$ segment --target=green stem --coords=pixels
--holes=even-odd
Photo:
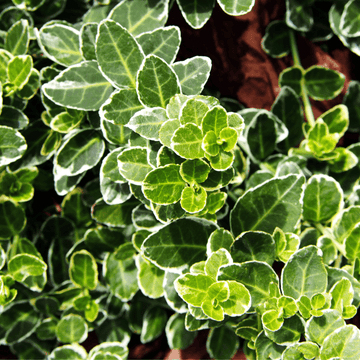
[[[315,124],[315,120],[312,109],[310,101],[306,90],[304,77],[303,77],[300,82],[301,86],[301,97],[303,102],[305,114],[306,118],[312,128]],[[291,29],[289,29],[290,40],[291,50],[293,58],[294,66],[300,67],[302,71],[304,70],[301,64],[300,58],[296,42],[295,32]]]

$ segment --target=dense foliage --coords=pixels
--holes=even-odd
[[[327,40],[335,34],[353,52],[360,56],[360,7],[358,1],[321,1],[286,0],[286,18],[269,24],[261,46],[270,56],[281,57],[291,53],[295,64],[279,74],[280,91],[270,111],[244,107],[227,99],[210,96],[204,87],[211,71],[211,59],[201,55],[175,62],[182,38],[178,26],[165,26],[170,8],[178,5],[188,25],[200,29],[210,17],[216,0],[170,0],[74,1],[70,12],[64,0],[14,0],[1,2],[0,21],[0,341],[21,359],[127,359],[131,334],[139,334],[142,343],[149,343],[165,331],[170,348],[188,348],[200,330],[210,329],[206,346],[211,358],[230,359],[240,347],[249,359],[360,359],[360,329],[345,322],[355,316],[360,303],[360,142],[343,148],[337,144],[347,131],[360,132],[360,81],[351,81],[342,104],[337,104],[315,120],[309,98],[322,101],[335,98],[344,89],[345,75],[316,64],[306,69],[302,68],[296,42],[298,33],[314,41]],[[254,0],[217,0],[221,8],[230,15],[242,15],[252,10]],[[100,344],[88,352],[81,346],[91,330],[97,333]],[[44,198],[54,190],[62,202],[43,208]]]

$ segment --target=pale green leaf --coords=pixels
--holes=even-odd
[[[123,125],[127,124],[133,115],[137,112],[143,108],[139,100],[135,89],[121,89],[113,92],[110,96],[103,104],[100,109],[99,113],[100,117],[116,125]]]
[[[282,272],[281,284],[284,295],[290,296],[296,300],[305,295],[310,298],[313,295],[325,291],[327,287],[327,272],[323,263],[320,251],[315,246],[311,245],[303,248],[294,253],[290,258],[283,269]]]
[[[246,14],[251,11],[255,3],[255,0],[218,0],[218,2],[220,6],[227,14],[235,16],[238,16]]]
[[[120,88],[124,88],[128,87],[135,88],[136,84],[136,76],[139,69],[144,58],[144,56],[138,44],[134,38],[124,27],[112,20],[106,19],[99,24],[97,37],[96,38],[96,54],[98,63],[101,70],[105,77],[115,86]]]
[[[27,52],[29,44],[29,24],[26,19],[22,19],[13,24],[11,28],[7,32],[5,40],[5,49],[7,50],[15,56],[20,55],[25,55]]]
[[[69,26],[58,23],[45,25],[38,31],[36,33],[39,45],[46,56],[53,61],[64,66],[70,66],[78,63],[83,60],[80,52],[79,31]]]
[[[147,148],[133,147],[132,148],[123,150],[118,157],[118,163],[120,174],[127,180],[131,183],[137,184],[141,185],[146,176],[154,168],[148,163],[147,156]]]
[[[88,328],[87,324],[83,318],[79,315],[74,314],[70,314],[65,316],[61,319],[57,325],[56,330],[56,335],[59,341],[63,343],[67,343],[82,342],[87,338],[88,334]]]
[[[98,133],[93,130],[81,130],[63,142],[56,155],[55,163],[61,172],[62,175],[71,176],[79,175],[89,169],[94,168],[100,160],[105,150],[105,142]]]
[[[194,98],[187,100],[182,107],[179,116],[179,118],[181,125],[185,125],[187,123],[192,123],[198,126],[201,126],[202,120],[204,116],[207,112],[209,108],[204,102],[198,99]]]
[[[167,27],[160,28],[152,31],[143,33],[136,37],[137,42],[139,43],[145,55],[153,54],[161,58],[170,64],[174,61],[179,50],[181,40],[181,36],[180,29],[176,26],[169,26]]]
[[[177,0],[177,3],[185,20],[192,28],[197,29],[203,27],[210,17],[212,13],[215,4],[215,0]]]
[[[140,100],[144,106],[153,107],[161,107],[165,109],[171,98],[175,95],[180,92],[180,87],[177,76],[170,66],[163,60],[157,56],[153,55],[148,55],[144,60],[139,70],[136,85],[137,92]]]
[[[161,127],[168,119],[167,115],[166,110],[160,107],[155,107],[151,108],[146,108],[139,111],[134,114],[126,125],[129,128],[140,135],[144,138],[151,140],[159,141],[159,132]]]
[[[84,61],[79,64],[73,65],[62,72],[51,81],[42,86],[42,90],[47,97],[58,105],[81,110],[98,110],[100,107],[111,94],[113,91],[111,84],[105,79],[99,69],[96,61]]]
[[[360,206],[350,206],[339,214],[332,225],[333,232],[337,242],[344,243],[345,239],[351,236],[352,231],[356,228],[359,222],[360,216]]]
[[[185,187],[182,192],[181,195],[181,207],[185,210],[190,213],[197,213],[204,209],[204,208],[206,204],[207,194],[205,190],[201,187],[197,188],[198,189],[191,187]]]
[[[192,264],[205,259],[207,242],[210,235],[217,227],[214,223],[203,219],[193,218],[179,219],[166,225],[155,233],[151,234],[143,243],[141,249],[146,257],[153,262],[159,267],[163,269],[171,268],[171,271],[179,273],[182,269],[190,267]]]
[[[15,90],[21,90],[28,81],[30,77],[33,64],[33,60],[31,56],[27,55],[19,55],[14,57],[9,61],[7,70],[8,78],[9,83],[14,86]]]
[[[234,240],[230,232],[229,231],[222,228],[218,229],[217,229],[210,235],[207,246],[207,256],[210,257],[211,253],[215,252],[220,249],[223,248],[229,251],[230,253],[231,245],[233,244]]]
[[[98,281],[98,273],[97,266],[94,256],[86,250],[81,250],[72,254],[70,261],[69,273],[71,281],[77,286],[91,290],[93,290],[96,288]]]
[[[22,282],[30,276],[35,276],[42,275],[47,269],[47,264],[42,260],[35,255],[25,254],[18,254],[11,258],[8,264],[8,270],[13,277],[17,281]]]
[[[96,37],[98,28],[98,24],[96,23],[89,23],[85,22],[81,27],[79,37],[80,35],[80,51],[84,60],[96,60]]]
[[[168,8],[169,0],[161,0],[154,3],[150,0],[134,0],[130,2],[126,1],[121,1],[118,5],[113,8],[108,17],[124,26],[133,36],[159,28],[164,26],[168,17]]]
[[[301,215],[301,200],[305,178],[298,175],[287,175],[289,176],[271,179],[256,187],[247,191],[243,196],[239,198],[230,214],[230,221],[232,233],[236,236],[247,230],[259,230],[272,233],[277,226],[284,231],[293,231]]]

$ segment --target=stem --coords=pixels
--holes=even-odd
[[[301,97],[303,102],[305,114],[306,118],[312,128],[315,124],[315,120],[312,109],[310,101],[306,90],[304,77],[303,77],[300,82],[301,86]],[[290,40],[291,50],[293,58],[294,66],[300,67],[302,71],[304,70],[301,64],[300,58],[296,42],[295,32],[291,29],[289,29]]]

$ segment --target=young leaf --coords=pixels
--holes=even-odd
[[[302,196],[304,182],[305,180],[303,176],[295,175],[289,175],[287,176],[269,180],[262,184],[254,188],[249,190],[241,197],[238,200],[230,214],[230,220],[231,230],[235,237],[239,235],[244,231],[251,230],[259,230],[272,233],[276,227],[280,224],[283,231],[293,231],[301,215],[301,207],[300,200]]]
[[[187,123],[186,125],[177,129],[171,139],[171,147],[178,155],[187,159],[195,159],[204,157],[204,152],[202,148],[202,141],[203,137],[200,128],[195,125],[191,123]]]
[[[69,26],[62,24],[56,24],[45,25],[38,31],[36,33],[39,46],[48,58],[59,64],[67,67],[79,63],[83,60],[80,52],[79,31]]]
[[[174,63],[172,67],[179,79],[182,93],[186,95],[197,95],[201,93],[209,77],[211,69],[212,64],[210,58],[203,56],[196,56],[191,58],[184,61]]]
[[[181,125],[184,125],[188,123],[192,123],[198,126],[201,126],[202,119],[209,109],[209,107],[202,101],[198,99],[194,98],[190,99],[188,99],[181,108],[180,115],[179,113],[179,118]]]
[[[201,261],[205,259],[207,241],[209,236],[218,227],[213,223],[204,219],[192,218],[183,218],[170,223],[148,237],[142,245],[141,249],[145,257],[152,261],[159,267],[163,269],[169,268],[174,272],[178,272],[185,268],[189,267],[196,262]]]
[[[97,111],[100,107],[111,94],[113,90],[112,86],[103,76],[99,69],[96,61],[84,61],[79,64],[73,65],[62,72],[51,81],[42,86],[42,90],[47,97],[54,102],[59,105],[81,110],[90,110]]]
[[[140,101],[146,106],[151,107],[161,107],[165,109],[171,98],[178,93],[180,89],[177,76],[170,66],[162,59],[154,55],[149,55],[144,59],[137,76],[136,87]]]
[[[223,309],[225,313],[230,316],[238,316],[242,315],[247,312],[250,308],[251,304],[251,298],[250,293],[245,286],[236,281],[227,281],[229,288],[230,294],[228,299],[220,303],[220,305]]]
[[[189,0],[177,0],[177,3],[185,20],[192,28],[197,29],[203,27],[210,17],[212,13],[213,8],[215,4],[215,0],[197,0],[193,1]]]
[[[16,281],[22,282],[30,276],[36,276],[41,275],[45,272],[47,268],[47,264],[42,260],[36,256],[28,254],[18,254],[11,258],[8,264],[8,268],[9,272]]]
[[[134,0],[130,2],[124,1],[116,5],[109,14],[108,17],[125,27],[133,36],[135,36],[164,26],[168,17],[168,8],[169,0],[163,0],[153,3],[149,0]]]
[[[169,26],[167,27],[160,28],[152,31],[143,33],[136,37],[137,42],[139,43],[146,56],[152,54],[161,58],[170,64],[174,61],[179,50],[181,40],[181,36],[180,29],[176,26]]]
[[[110,82],[119,88],[124,88],[128,87],[132,88],[136,88],[136,76],[139,69],[144,58],[144,56],[138,44],[131,34],[122,26],[113,20],[105,19],[99,25],[96,40],[96,55],[99,66],[102,72]]]
[[[216,106],[207,112],[203,119],[201,124],[203,133],[205,134],[210,131],[214,132],[216,136],[219,136],[221,131],[228,126],[228,117],[226,112],[224,108],[220,106]]]
[[[199,212],[205,208],[207,196],[206,190],[201,187],[196,188],[194,187],[186,187],[182,190],[181,197],[181,207],[185,210],[190,213],[195,213]]]
[[[230,232],[229,231],[222,228],[219,228],[214,231],[210,236],[207,245],[207,256],[210,257],[211,253],[215,252],[220,249],[223,248],[229,251],[230,253],[231,245],[233,244],[234,240]]]
[[[282,271],[281,284],[284,295],[290,296],[296,300],[300,298],[303,295],[310,297],[315,294],[325,291],[327,287],[327,272],[323,263],[321,255],[316,247],[312,245],[310,245],[299,250],[292,255]]]
[[[17,90],[21,90],[29,80],[33,66],[33,60],[31,56],[27,55],[19,55],[14,57],[9,61],[7,70],[8,78],[9,83],[15,88],[10,91]]]

